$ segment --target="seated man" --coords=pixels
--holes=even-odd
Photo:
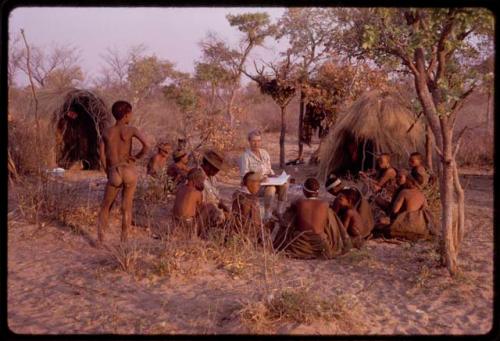
[[[198,233],[196,219],[201,210],[202,200],[202,192],[204,188],[205,175],[200,168],[194,168],[189,171],[186,184],[180,186],[177,191],[173,208],[173,216],[176,223],[181,224],[183,228],[189,229],[194,233]]]
[[[304,182],[303,191],[305,197],[297,200],[286,210],[280,223],[279,229],[273,241],[274,248],[280,250],[284,250],[293,257],[306,259],[319,257],[328,258],[332,258],[346,251],[350,248],[350,240],[348,235],[337,215],[330,209],[327,202],[318,198],[320,184],[315,178],[309,178]]]
[[[429,175],[423,164],[423,156],[419,152],[415,152],[411,154],[408,162],[411,169],[410,172],[411,176],[416,180],[420,188],[424,188],[428,184],[429,180]]]
[[[250,147],[246,149],[240,160],[240,176],[243,177],[247,172],[252,171],[262,174],[264,176],[263,181],[266,180],[265,177],[270,177],[275,175],[271,165],[270,157],[267,151],[261,148],[261,133],[257,129],[248,134],[248,139]],[[281,186],[262,186],[262,190],[264,195],[264,220],[269,220],[271,217],[271,208],[273,199],[276,193],[278,194],[277,209],[277,214],[281,215],[284,210],[287,198],[288,183]]]
[[[353,187],[352,188],[344,186],[341,180],[332,173],[328,178],[325,184],[325,187],[328,193],[335,197],[334,198],[330,205],[331,209],[337,214],[339,214],[340,208],[339,202],[338,195],[342,193],[349,192],[353,190],[357,193],[356,198],[354,203],[354,207],[362,218],[363,224],[370,232],[374,228],[375,222],[372,207],[366,199],[357,188]]]
[[[261,225],[261,219],[259,201],[256,194],[259,191],[261,178],[260,174],[253,172],[247,172],[243,178],[241,188],[235,191],[233,195],[232,211],[235,218],[236,226],[243,231],[250,232],[252,236],[256,240],[259,234]]]
[[[356,202],[358,193],[353,189],[346,189],[341,192],[338,197],[339,212],[339,216],[347,232],[351,238],[353,245],[358,248],[363,244],[365,238],[370,235],[371,230],[364,226],[362,218],[355,208],[353,207]]]
[[[383,229],[383,234],[388,237],[395,237],[413,240],[424,238],[429,238],[430,234],[434,234],[431,216],[427,208],[427,202],[424,195],[418,187],[416,180],[408,176],[404,185],[404,189],[397,196],[392,207],[392,217],[390,225]]]
[[[151,157],[147,165],[147,174],[153,176],[158,176],[158,173],[166,166],[167,159],[171,152],[172,148],[171,143],[160,143],[158,146],[158,152]]]
[[[187,166],[189,158],[187,152],[183,150],[178,150],[173,153],[173,157],[174,163],[169,166],[167,170],[167,175],[171,177],[176,185],[184,182],[189,171],[189,167]]]
[[[224,170],[228,167],[224,161],[224,157],[218,153],[212,150],[208,150],[203,156],[201,167],[205,175],[203,194],[203,202],[202,219],[204,228],[219,225],[223,223],[229,210],[228,208],[220,197],[216,176],[220,170]]]
[[[375,173],[373,177],[369,177],[368,173],[359,172],[360,176],[363,180],[367,181],[371,189],[376,193],[380,193],[384,189],[387,194],[386,196],[389,201],[392,196],[392,194],[395,189],[395,183],[396,171],[391,165],[390,155],[387,153],[381,153],[377,158],[376,168]]]

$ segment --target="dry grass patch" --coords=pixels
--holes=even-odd
[[[293,322],[301,324],[310,324],[317,321],[339,322],[343,324],[351,324],[350,320],[354,318],[351,312],[352,307],[349,306],[347,296],[340,294],[338,296],[330,298],[323,298],[306,287],[300,287],[298,288],[287,288],[267,296],[265,300],[243,303],[239,313],[243,324],[252,332],[274,332],[277,328],[279,323]]]

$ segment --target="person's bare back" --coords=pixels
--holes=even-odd
[[[319,234],[323,233],[326,225],[328,221],[328,210],[329,206],[328,202],[318,199],[313,199],[303,198],[296,201],[295,205],[296,209],[296,222],[297,226],[300,230],[305,231],[309,230]]]
[[[173,213],[175,217],[182,218],[191,218],[195,217],[197,213],[202,202],[202,192],[196,189],[193,185],[189,184],[185,184],[180,186],[176,194],[175,200],[173,208]]]
[[[397,214],[397,213],[417,211],[426,206],[426,199],[423,193],[418,189],[403,189],[399,194],[394,204],[393,209],[393,213]]]
[[[365,229],[362,218],[358,212],[353,208],[348,208],[344,214],[343,224],[348,233],[352,237],[365,237],[366,232]]]
[[[136,127],[127,126],[131,119],[132,112],[132,108],[130,104],[124,101],[118,101],[113,104],[112,113],[116,120],[115,125],[106,129],[103,133],[99,148],[100,159],[108,179],[98,219],[98,244],[104,243],[104,231],[108,226],[109,211],[120,189],[123,189],[122,196],[122,229],[121,240],[126,241],[128,237],[128,229],[131,223],[132,217],[132,204],[137,182],[137,175],[134,162],[145,154],[149,147],[145,139]],[[136,138],[142,143],[142,149],[136,156],[131,156],[132,142],[132,138]]]

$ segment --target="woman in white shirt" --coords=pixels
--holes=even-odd
[[[269,153],[265,150],[261,148],[261,132],[258,130],[254,130],[248,134],[248,139],[250,148],[247,148],[241,157],[240,162],[240,176],[243,177],[247,172],[251,171],[262,174],[264,178],[263,181],[265,181],[267,177],[276,176],[272,168]],[[262,186],[261,191],[264,195],[264,220],[271,218],[271,206],[273,198],[277,192],[278,196],[277,207],[277,212],[280,216],[284,211],[287,197],[288,182],[280,186]]]

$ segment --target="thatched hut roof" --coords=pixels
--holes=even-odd
[[[366,92],[350,107],[346,113],[340,116],[337,122],[326,138],[322,147],[320,159],[319,177],[323,179],[332,172],[342,175],[348,172],[355,174],[362,168],[371,167],[374,160],[374,154],[385,152],[391,154],[392,162],[395,166],[405,166],[410,153],[416,151],[422,151],[425,134],[423,124],[419,121],[415,123],[416,117],[408,108],[401,97],[395,93],[376,91]],[[366,153],[361,156],[363,148]]]
[[[100,169],[98,146],[101,134],[104,129],[111,124],[112,118],[104,101],[91,91],[71,88],[58,93],[42,94],[42,100],[46,110],[53,113],[52,121],[56,131],[56,162],[60,167],[68,168],[74,163],[79,161],[83,162],[84,169]]]

